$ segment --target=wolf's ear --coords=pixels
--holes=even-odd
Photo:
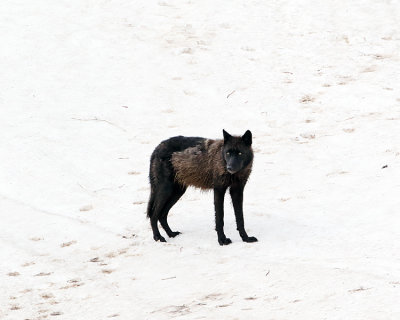
[[[252,142],[252,134],[250,130],[247,130],[243,136],[242,135],[242,139],[246,145],[251,146]]]
[[[224,142],[227,142],[232,136],[227,132],[223,129]]]

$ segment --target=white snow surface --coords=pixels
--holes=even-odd
[[[268,319],[400,319],[400,5],[399,1],[302,1],[187,0],[183,1],[93,0],[4,0],[0,2],[0,129],[0,319]],[[241,135],[249,128],[254,134],[255,167],[245,190],[244,209],[247,232],[260,240],[256,243],[243,243],[237,233],[230,198],[225,200],[225,233],[234,243],[220,247],[214,229],[213,195],[190,188],[169,214],[171,228],[183,233],[164,244],[155,242],[145,213],[149,192],[148,174],[150,154],[160,141],[178,135],[222,138],[222,128],[233,134]]]

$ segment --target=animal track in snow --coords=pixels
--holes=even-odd
[[[300,101],[298,102],[306,104],[312,102],[316,101],[315,100],[315,97],[314,97],[310,95],[306,95],[304,96],[298,100]]]
[[[144,201],[136,201],[132,203],[134,204],[132,205],[139,205],[147,203]]]
[[[366,73],[375,72],[377,68],[376,67],[374,64],[373,66],[370,66],[365,68],[360,72],[362,73]]]
[[[62,248],[70,246],[77,243],[77,241],[73,240],[72,241],[66,242],[61,244],[60,247]]]
[[[44,239],[40,237],[33,237],[28,240],[35,241],[40,241]]]
[[[27,267],[35,264],[35,262],[31,261],[29,262],[27,262],[21,265],[21,267]]]
[[[22,308],[17,304],[12,304],[10,308],[10,310],[14,311],[19,310]]]
[[[83,206],[78,210],[82,211],[80,212],[89,211],[93,209],[93,206],[91,205],[86,205],[84,206]]]
[[[54,298],[54,294],[50,293],[44,293],[40,295],[43,299],[47,299]]]
[[[110,274],[114,272],[116,270],[110,269],[102,269],[101,272],[105,274]]]
[[[34,275],[35,277],[38,276],[48,276],[52,274],[52,272],[46,272],[48,273],[42,272],[39,273]]]

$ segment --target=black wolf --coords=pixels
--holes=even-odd
[[[251,172],[253,159],[252,142],[252,134],[248,129],[243,136],[232,136],[223,129],[224,139],[214,140],[198,137],[187,137],[179,136],[168,139],[160,143],[151,155],[150,166],[150,175],[151,193],[147,211],[147,215],[150,219],[153,232],[153,237],[155,241],[167,242],[161,235],[158,228],[158,220],[169,237],[174,237],[181,233],[172,231],[167,222],[168,212],[185,192],[188,186],[192,186],[206,190],[214,189],[215,218],[219,245],[228,245],[232,241],[224,235],[224,210],[223,206],[225,193],[229,187],[235,214],[237,229],[243,241],[248,242],[254,242],[258,240],[254,237],[249,237],[244,229],[243,210],[243,190]]]

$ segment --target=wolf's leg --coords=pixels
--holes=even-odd
[[[254,242],[258,241],[257,238],[253,237],[249,237],[246,232],[244,227],[243,210],[243,192],[244,186],[235,184],[233,184],[230,189],[230,192],[234,209],[236,219],[237,229],[238,230],[241,237],[244,242]]]
[[[159,184],[155,191],[154,207],[153,210],[151,218],[150,216],[151,225],[153,232],[153,237],[155,241],[166,242],[165,238],[162,237],[159,231],[158,227],[158,223],[161,214],[166,204],[173,193],[173,183],[168,181]]]
[[[169,211],[172,207],[181,197],[185,192],[187,188],[178,184],[174,185],[173,193],[168,200],[163,209],[160,215],[160,216],[159,220],[163,228],[169,237],[174,237],[181,233],[177,231],[173,232],[170,228],[168,224],[167,219]]]
[[[225,236],[223,228],[224,226],[224,198],[226,190],[225,186],[218,188],[214,188],[214,199],[215,213],[216,229],[218,237],[218,241],[220,245],[227,245],[231,243],[231,240]]]

